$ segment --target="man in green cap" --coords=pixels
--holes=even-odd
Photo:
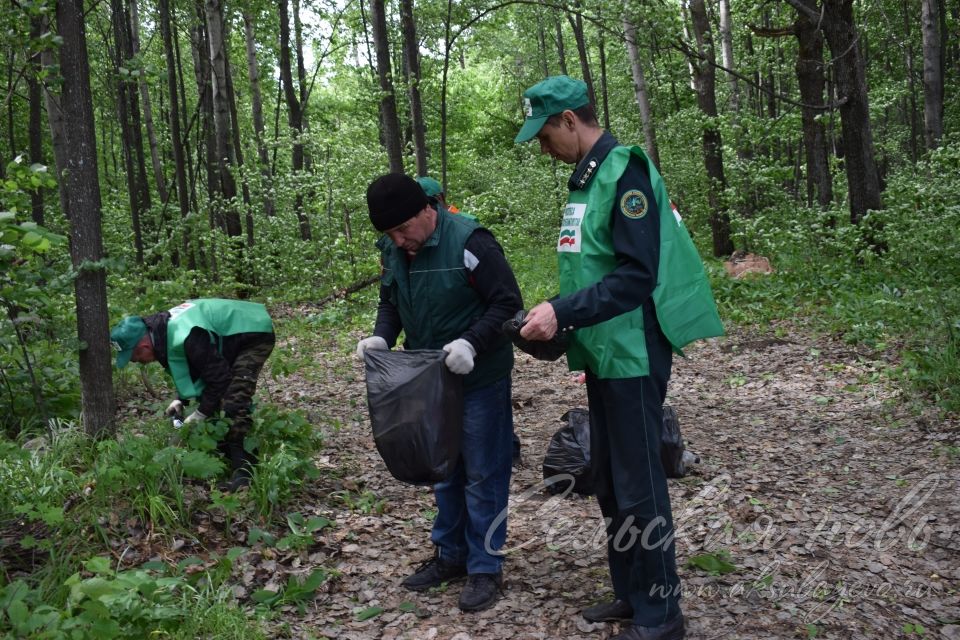
[[[427,176],[420,176],[415,179],[423,190],[426,196],[440,205],[449,212],[455,214],[460,213],[460,210],[452,204],[446,202],[445,193],[441,184],[434,178]]]
[[[182,415],[185,400],[199,398],[198,407],[186,418],[185,423],[202,420],[222,410],[230,422],[229,430],[218,446],[230,464],[233,476],[223,488],[233,491],[248,485],[256,456],[244,449],[244,440],[252,421],[250,413],[258,376],[275,343],[272,321],[264,305],[251,302],[221,299],[192,299],[167,311],[145,316],[127,316],[110,333],[111,341],[118,352],[115,365],[121,369],[129,362],[148,363],[158,361],[172,377],[178,395],[166,409],[167,415]]]
[[[677,640],[685,637],[684,619],[679,607],[680,583],[676,568],[673,524],[666,478],[660,457],[662,409],[672,364],[672,355],[694,339],[720,335],[723,330],[700,258],[679,216],[674,214],[661,175],[639,147],[624,147],[599,126],[584,82],[559,75],[536,84],[524,93],[525,121],[514,142],[521,143],[537,137],[542,152],[576,167],[568,182],[569,194],[557,243],[560,295],[531,309],[520,335],[530,340],[549,340],[559,331],[572,333],[567,357],[570,370],[585,370],[591,426],[591,460],[598,503],[607,524],[609,565],[615,598],[584,609],[583,616],[591,622],[621,620],[632,622],[615,637],[619,640]]]

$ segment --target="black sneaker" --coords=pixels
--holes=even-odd
[[[482,573],[469,575],[467,582],[461,593],[459,601],[459,608],[465,612],[472,612],[484,610],[492,606],[501,594],[502,580],[502,573],[498,572],[494,574]]]
[[[439,586],[445,582],[450,582],[462,578],[467,575],[466,565],[448,563],[436,556],[420,565],[414,573],[403,580],[402,586],[413,591],[422,591]]]
[[[684,640],[685,636],[685,622],[682,614],[678,614],[667,623],[654,627],[646,627],[634,624],[628,627],[610,640]]]
[[[590,622],[604,622],[624,620],[633,620],[633,610],[631,605],[627,602],[617,599],[612,601],[602,603],[586,608],[581,612],[584,619]]]

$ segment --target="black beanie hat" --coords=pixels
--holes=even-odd
[[[376,229],[382,232],[397,227],[416,215],[427,206],[428,200],[422,188],[413,178],[401,173],[390,173],[382,176],[373,181],[368,187],[366,195],[370,219]]]

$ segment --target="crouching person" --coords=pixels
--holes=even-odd
[[[252,401],[260,371],[273,349],[275,341],[272,321],[264,305],[250,302],[222,299],[198,299],[188,301],[169,310],[146,316],[127,316],[111,332],[111,340],[118,352],[116,366],[122,369],[128,362],[149,363],[158,361],[171,376],[178,396],[167,408],[168,416],[182,413],[185,401],[199,399],[198,407],[186,418],[185,423],[203,420],[222,411],[229,421],[229,430],[218,445],[229,463],[232,478],[222,488],[232,492],[249,485],[253,465],[257,462],[256,454],[244,450],[244,439],[251,426]]]
[[[463,375],[464,409],[461,455],[451,478],[434,486],[438,513],[431,534],[435,555],[402,582],[406,588],[419,591],[467,577],[458,605],[462,611],[479,611],[494,605],[502,586],[502,548],[505,538],[512,449],[511,371],[513,364],[512,344],[501,332],[502,323],[523,307],[520,291],[511,269],[494,235],[471,219],[453,215],[431,204],[418,182],[405,175],[391,172],[368,185],[367,200],[371,222],[384,235],[378,242],[383,269],[377,316],[373,335],[358,342],[357,355],[362,359],[365,350],[392,348],[402,330],[406,336],[405,348],[446,350],[445,364],[454,374]]]

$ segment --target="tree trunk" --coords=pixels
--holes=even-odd
[[[796,70],[801,101],[804,105],[801,109],[803,135],[806,163],[807,206],[811,206],[815,200],[822,209],[826,210],[832,202],[832,178],[829,170],[828,153],[825,130],[821,121],[816,118],[822,110],[814,107],[823,104],[825,80],[823,70],[823,39],[821,33],[805,14],[800,13],[794,27],[799,44]]]
[[[168,193],[153,122],[152,107],[146,77],[141,74],[139,80],[140,101],[142,106],[143,120],[146,129],[151,156],[152,168],[159,195],[162,202],[168,202]],[[139,31],[139,20],[137,4],[137,0],[129,0],[130,16],[130,31],[133,56],[139,56],[140,52]]]
[[[254,246],[255,238],[253,212],[248,181],[243,175],[244,158],[242,150],[242,143],[236,99],[236,95],[232,78],[232,68],[229,57],[229,49],[224,49],[225,72],[227,95],[227,101],[229,106],[232,141],[235,159],[235,165],[241,176],[241,187],[246,233],[246,242],[248,247]],[[229,42],[228,36],[225,41]]]
[[[233,237],[241,236],[243,232],[236,201],[237,190],[233,170],[236,165],[236,158],[233,141],[225,55],[226,57],[222,9],[221,0],[205,0],[205,12],[209,45],[210,67],[212,74],[212,91],[217,168],[217,190],[222,199],[219,205],[222,209],[228,236]]]
[[[727,75],[730,86],[730,107],[734,114],[739,115],[740,109],[740,101],[739,82],[737,76],[731,72],[735,70],[735,63],[733,53],[733,47],[732,26],[730,14],[730,0],[720,0],[720,26],[722,61],[724,67],[729,70]]]
[[[142,195],[143,186],[139,184],[140,174],[137,169],[136,160],[138,151],[135,147],[139,131],[134,131],[133,113],[137,105],[136,98],[136,90],[128,81],[129,75],[120,71],[126,71],[126,64],[132,56],[132,49],[129,36],[129,16],[122,0],[111,0],[111,18],[115,42],[115,53],[114,68],[117,81],[117,99],[118,115],[132,226],[136,260],[137,265],[143,265],[144,244],[141,223],[141,215],[144,210]],[[140,148],[142,158],[142,145]]]
[[[546,38],[542,8],[537,8],[537,26],[538,48],[541,75],[545,78],[549,76],[549,71],[547,55]]]
[[[607,70],[607,64],[605,47],[604,28],[598,28],[597,39],[598,37],[598,48],[600,68],[600,82],[601,98],[600,105],[602,105],[602,120],[604,128],[610,130],[609,104],[608,97]],[[600,17],[598,7],[598,18]]]
[[[268,218],[275,215],[272,193],[272,181],[268,154],[264,137],[265,127],[259,71],[256,54],[256,46],[253,17],[249,12],[244,12],[243,17],[245,28],[245,41],[247,61],[248,76],[251,98],[251,107],[254,130],[261,176],[263,180],[262,185],[264,192],[263,198],[264,212]]]
[[[293,85],[291,63],[289,21],[287,0],[278,0],[278,6],[280,21],[280,70],[281,82],[288,110],[288,124],[295,138],[292,151],[292,170],[295,177],[299,177],[304,168],[304,155],[302,137],[302,117],[301,106]],[[302,193],[297,189],[294,205],[299,225],[301,239],[306,241],[311,239],[312,234],[309,222],[304,210]]]
[[[734,247],[730,234],[730,220],[724,204],[723,194],[726,187],[722,154],[722,142],[720,133],[716,125],[717,113],[715,90],[715,54],[710,25],[703,0],[690,0],[689,4],[693,27],[702,61],[692,61],[695,72],[695,80],[698,104],[705,118],[702,140],[705,165],[708,182],[708,196],[713,245],[713,256],[718,257],[732,254]]]
[[[192,30],[191,51],[194,62],[194,69],[198,90],[199,102],[196,121],[198,141],[202,141],[198,146],[198,153],[202,153],[208,200],[212,200],[218,191],[217,179],[218,167],[213,122],[214,118],[209,49],[209,42],[205,25],[205,11],[202,0],[195,0],[195,8],[197,20]],[[222,221],[211,218],[214,227],[223,227]]]
[[[30,57],[27,74],[28,86],[29,118],[29,126],[28,130],[30,163],[43,164],[42,114],[42,87],[40,78],[41,60],[39,53],[33,53]],[[38,225],[44,226],[44,204],[43,193],[40,188],[36,188],[31,191],[31,218]],[[33,17],[31,21],[31,39],[38,39],[42,33],[42,23],[40,17]]]
[[[921,20],[923,51],[924,124],[924,136],[927,149],[931,150],[938,147],[943,134],[944,87],[942,61],[942,47],[939,28],[940,16],[940,8],[937,0],[921,0]]]
[[[294,43],[296,55],[300,107],[301,131],[305,133],[309,130],[308,108],[309,104],[309,89],[306,74],[303,50],[302,24],[300,16],[300,0],[292,0],[294,28]],[[304,170],[309,174],[312,170],[312,159],[306,146],[303,146],[304,158]]]
[[[105,272],[103,266],[95,266],[103,258],[100,193],[92,100],[82,0],[59,0],[56,10],[57,31],[61,38],[60,61],[63,80],[63,99],[66,139],[68,150],[66,180],[71,208],[70,248],[73,267],[77,272],[75,283],[79,352],[79,366],[83,420],[86,431],[95,436],[112,432],[114,425],[115,402],[112,384],[112,351],[110,346]]]
[[[919,156],[919,148],[921,136],[916,99],[917,93],[915,83],[916,73],[913,41],[911,29],[915,17],[912,13],[912,8],[910,0],[903,0],[903,11],[904,25],[903,47],[905,51],[907,74],[907,98],[903,100],[904,106],[904,121],[909,123],[909,140],[910,160],[915,163]]]
[[[370,0],[372,33],[376,55],[376,66],[381,91],[380,114],[383,142],[387,152],[391,172],[403,172],[402,150],[395,95],[393,86],[384,0]]]
[[[425,138],[425,129],[419,85],[421,77],[419,54],[419,45],[416,33],[416,26],[413,13],[413,0],[401,0],[401,14],[405,61],[409,72],[409,96],[417,174],[422,176],[428,173],[427,152]]]
[[[628,17],[626,12],[629,2],[625,0],[623,22],[624,31],[626,36],[626,45],[630,62],[633,80],[635,97],[640,111],[647,155],[659,170],[660,164],[658,149],[651,105],[649,99],[643,70],[640,62],[637,44],[637,31],[635,25]]]
[[[561,75],[568,75],[565,53],[565,49],[563,37],[562,24],[562,20],[559,13],[554,13],[555,18],[554,22],[555,30],[555,40],[557,49],[558,63]]]
[[[597,102],[589,64],[589,60],[583,27],[583,20],[580,11],[580,2],[577,0],[574,3],[575,12],[568,13],[567,17],[575,36],[583,81],[587,84],[590,103],[596,108]]]
[[[851,220],[852,224],[858,224],[869,210],[879,210],[882,206],[869,111],[864,63],[860,53],[857,30],[853,14],[853,0],[825,0],[821,27],[833,56],[843,134],[844,161],[848,183]],[[877,248],[872,239],[866,239]]]
[[[67,156],[65,123],[61,107],[61,99],[59,93],[54,93],[54,87],[44,85],[43,92],[48,124],[51,135],[51,142],[54,156],[55,174],[58,185],[59,202],[62,214],[69,220],[70,210],[66,180]],[[55,52],[45,48],[41,54],[41,62],[43,66],[48,68],[57,63]],[[43,25],[41,32],[47,28],[46,18],[42,18]]]
[[[185,225],[189,212],[189,194],[187,184],[186,167],[187,161],[185,157],[181,126],[179,91],[177,80],[175,51],[173,46],[169,0],[158,0],[158,10],[166,64],[168,93],[170,98],[169,115],[172,160],[174,165],[176,189],[181,221],[184,226],[181,230],[182,236],[181,244],[184,255],[190,255],[189,238]],[[174,245],[171,261],[174,266],[179,265],[179,256]]]

